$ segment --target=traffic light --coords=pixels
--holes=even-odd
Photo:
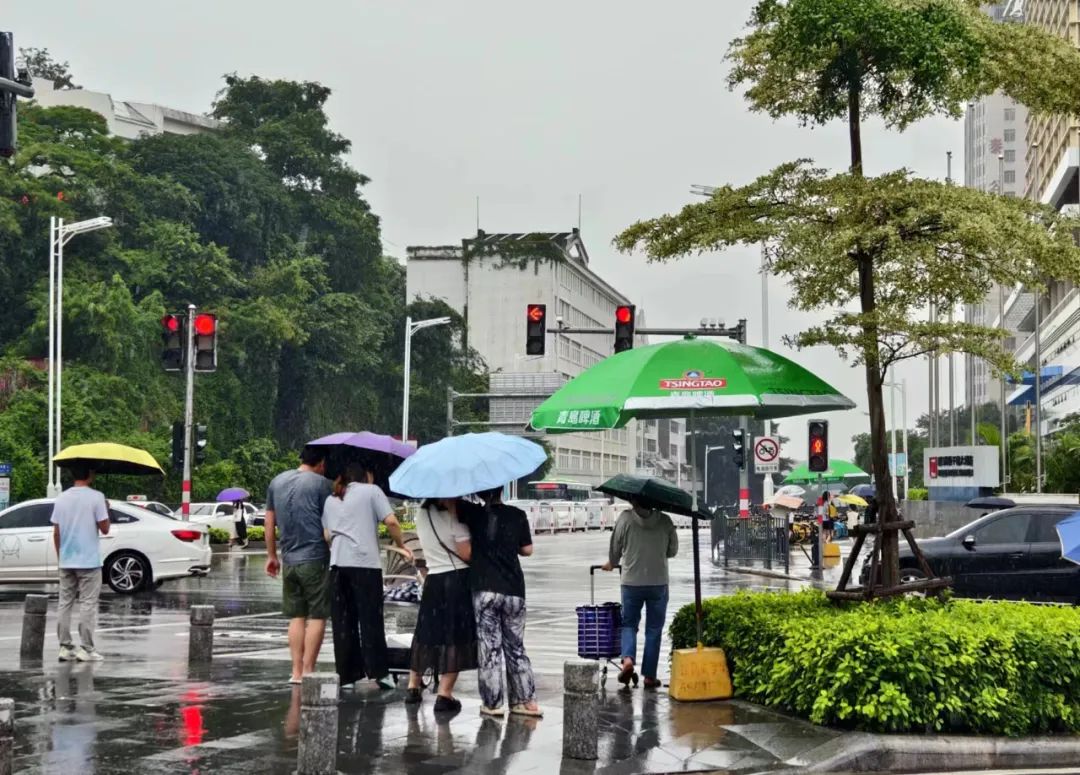
[[[184,447],[184,422],[178,421],[173,423],[172,428],[172,445],[171,462],[173,469],[178,471],[183,469]]]
[[[7,158],[15,154],[17,137],[16,120],[16,95],[6,91],[0,91],[0,156]],[[17,80],[15,65],[15,49],[13,41],[13,34],[9,32],[0,32],[0,77],[12,81]]]
[[[206,457],[207,437],[207,426],[203,425],[195,425],[194,430],[193,459],[196,465],[205,462]]]
[[[810,472],[818,473],[825,472],[829,468],[828,439],[828,420],[809,420],[808,425],[808,467]]]
[[[734,462],[740,470],[745,467],[745,432],[741,429],[736,429],[732,431],[732,441]]]
[[[169,371],[181,371],[185,363],[186,339],[186,316],[181,313],[165,315],[162,319],[162,336],[163,346],[162,359],[164,370]]]
[[[546,354],[546,304],[528,304],[526,326],[527,332],[526,355],[537,356]]]
[[[217,360],[216,346],[217,326],[217,320],[216,315],[209,313],[197,313],[194,319],[195,359],[194,368],[196,372],[212,372],[216,370]]]
[[[621,305],[616,307],[615,314],[615,333],[614,352],[619,353],[633,348],[634,344],[635,320],[635,305]]]

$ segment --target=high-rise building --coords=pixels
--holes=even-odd
[[[551,393],[568,380],[613,353],[614,335],[548,333],[544,356],[526,355],[526,309],[529,304],[546,303],[548,328],[614,328],[616,306],[632,303],[628,298],[590,269],[588,252],[577,228],[569,232],[490,234],[481,231],[457,245],[407,248],[407,299],[440,298],[465,317],[467,342],[484,360],[491,375],[490,384],[492,393]],[[656,420],[630,423],[623,429],[602,432],[557,434],[547,437],[556,462],[551,476],[595,485],[619,472],[640,472],[682,482],[690,478],[685,451],[685,423],[678,420]],[[503,431],[523,430],[541,398],[491,398],[489,419]],[[644,310],[637,307],[636,326],[645,326]]]
[[[1027,108],[999,91],[968,104],[964,125],[964,185],[987,193],[1002,193],[1007,196],[1023,195],[1027,171]],[[985,361],[968,356],[965,363],[971,384],[966,401],[977,406],[999,400],[1001,385]],[[965,312],[967,322],[998,328],[1005,297],[1011,289],[1004,290],[994,286],[982,304],[968,306]],[[985,6],[984,11],[997,21],[1004,23],[1022,23],[1024,19],[1022,0],[1012,0]]]
[[[1029,370],[1023,384],[1010,395],[1010,404],[1029,407],[1035,400],[1034,374],[1041,374],[1041,434],[1052,434],[1061,427],[1064,419],[1080,410],[1080,290],[1071,282],[1049,278],[1046,290],[1037,294],[1028,288],[1020,287],[1011,290],[1006,307],[1006,324],[1015,329],[1015,356]],[[1048,115],[1031,113],[1027,122],[1027,169],[1025,179],[1025,195],[1063,211],[1075,212],[1080,204],[1080,123],[1075,115]],[[1025,0],[1022,10],[1027,21],[1080,47],[1080,0]]]

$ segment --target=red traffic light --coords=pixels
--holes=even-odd
[[[205,313],[201,313],[195,316],[194,325],[196,335],[206,336],[214,334],[216,330],[216,316]]]
[[[162,325],[168,332],[173,333],[178,332],[180,328],[180,318],[176,315],[167,315],[162,318]]]
[[[616,309],[616,321],[621,324],[626,324],[631,322],[633,318],[633,309],[629,306],[618,306]]]
[[[824,440],[819,437],[811,439],[811,453],[815,455],[822,455],[825,451],[825,447]]]
[[[545,305],[533,304],[535,305],[529,305],[527,309],[527,316],[530,321],[537,323],[541,322],[544,318],[546,311]]]

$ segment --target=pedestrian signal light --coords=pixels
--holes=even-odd
[[[614,352],[619,353],[633,348],[635,327],[635,307],[631,305],[621,305],[616,307],[615,314],[615,331]]]
[[[828,467],[828,420],[810,420],[808,424],[808,468],[810,472],[819,473],[827,471]]]
[[[736,429],[732,431],[732,441],[734,462],[739,469],[743,469],[745,465],[745,432],[741,429]]]
[[[216,370],[217,360],[216,346],[217,324],[216,315],[208,313],[198,313],[194,319],[195,349],[195,372],[212,372]]]
[[[195,464],[200,464],[206,461],[206,448],[208,444],[207,433],[207,425],[196,425],[194,429],[193,459]]]
[[[527,336],[526,347],[526,355],[535,356],[541,356],[545,354],[546,350],[546,304],[528,304],[527,309],[526,332]]]
[[[182,314],[168,314],[161,319],[163,348],[162,357],[163,368],[167,371],[180,371],[184,367],[186,350],[185,341],[185,328],[186,316]]]
[[[178,421],[173,423],[172,428],[172,436],[171,463],[174,470],[179,471],[183,469],[184,449],[184,422]]]

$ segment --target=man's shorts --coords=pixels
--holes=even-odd
[[[330,591],[328,565],[327,561],[314,561],[291,565],[285,565],[283,569],[283,614],[289,618],[330,619]]]

